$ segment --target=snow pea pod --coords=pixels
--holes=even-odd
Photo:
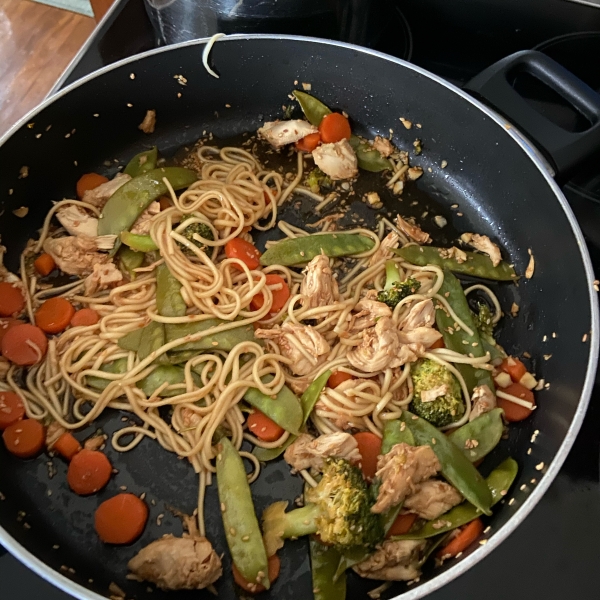
[[[405,443],[414,447],[415,443],[412,433],[405,423],[399,420],[389,420],[384,423],[382,440],[381,455],[386,454],[391,450],[394,445],[401,443]]]
[[[127,358],[120,358],[105,364],[100,369],[101,371],[112,374],[124,374],[127,370]],[[112,381],[98,376],[86,375],[86,384],[91,388],[97,391],[103,391],[107,386]]]
[[[260,261],[263,266],[267,266],[276,264],[288,266],[310,262],[316,255],[324,254],[329,257],[341,257],[363,253],[373,248],[374,243],[371,238],[357,234],[339,233],[335,234],[310,235],[294,238],[289,238],[282,240],[262,254]]]
[[[430,538],[463,526],[481,515],[479,510],[469,502],[465,501],[439,517],[424,524],[422,529],[402,535],[393,537],[394,540],[421,539]],[[492,499],[492,506],[504,497],[515,479],[518,471],[518,466],[515,460],[507,457],[497,468],[492,471],[485,481],[490,491]]]
[[[440,253],[445,249],[410,245],[393,251],[406,261],[419,266],[424,266],[432,264],[456,273],[465,274],[485,279],[500,281],[516,281],[517,276],[513,267],[505,261],[501,261],[497,266],[493,265],[491,259],[487,255],[473,252],[465,251],[467,258],[465,262],[459,263],[455,258],[443,258]]]
[[[319,126],[323,117],[332,112],[326,105],[316,98],[305,92],[296,90],[292,93],[296,98],[307,120],[313,125],[317,127]]]
[[[320,543],[311,537],[309,542],[310,546],[310,553],[314,600],[344,600],[346,596],[346,576],[344,571],[336,580],[334,577],[340,558],[340,554],[335,548],[326,546]]]
[[[504,426],[502,420],[502,415],[504,411],[500,408],[496,408],[478,417],[453,431],[448,437],[456,446],[462,450],[469,461],[473,463],[481,459],[494,449],[500,441],[503,431]]]
[[[274,397],[266,395],[256,388],[249,388],[244,395],[244,400],[262,412],[281,427],[294,435],[298,435],[303,422],[303,415],[300,401],[297,397],[285,384]],[[261,380],[265,383],[271,382],[274,376],[266,376]]]
[[[160,347],[165,344],[165,330],[163,324],[152,320],[148,325],[133,331],[120,338],[117,343],[123,349],[129,351],[136,352],[140,360],[144,359]],[[168,360],[166,356],[162,355],[157,362],[167,362]]]
[[[157,147],[152,147],[150,150],[144,151],[134,156],[128,163],[122,173],[129,175],[133,178],[141,174],[156,168],[157,158]]]
[[[121,232],[129,230],[138,218],[151,203],[169,191],[162,179],[167,178],[174,190],[185,188],[192,184],[197,178],[196,173],[192,170],[180,167],[165,167],[151,170],[132,179],[119,188],[110,198],[104,207],[100,216],[98,228],[98,235],[116,235],[117,239],[111,254],[114,255],[121,242],[120,237]]]
[[[174,277],[165,263],[161,263],[156,269],[156,279],[157,283],[156,294],[157,311],[161,316],[172,317],[185,316],[187,308],[180,291],[182,286],[180,282]]]
[[[137,383],[137,386],[149,397],[162,385],[166,382],[170,385],[181,384],[185,383],[185,373],[183,368],[168,364],[161,364],[151,373]],[[158,395],[161,397],[169,397],[185,393],[185,388],[179,388],[174,390],[164,390]],[[201,385],[200,377],[193,373],[192,376],[197,386]]]
[[[354,135],[352,135],[349,141],[350,144],[354,150],[357,157],[357,163],[360,169],[372,172],[379,172],[392,168],[390,161],[382,156],[379,151],[374,148],[367,142]]]
[[[442,432],[425,420],[407,411],[403,411],[401,418],[410,429],[418,445],[430,445],[440,462],[442,474],[469,502],[486,514],[490,514],[490,508],[492,501],[492,495],[482,476],[466,457],[462,451],[445,436]]]
[[[219,443],[216,464],[218,493],[219,497],[224,528],[228,546],[234,563],[246,581],[261,583],[266,589],[270,587],[268,576],[268,561],[257,517],[255,513],[250,487],[248,483],[245,469],[241,457],[228,438],[224,437]]]
[[[136,276],[134,269],[141,267],[144,260],[144,253],[136,251],[126,246],[122,246],[119,250],[117,258],[120,270],[127,272],[132,280],[134,280]]]
[[[436,310],[436,323],[443,337],[446,348],[465,355],[471,355],[475,357],[485,356],[485,351],[465,295],[460,282],[448,269],[444,269],[444,281],[438,293],[441,296],[445,298],[455,313],[474,333],[471,337],[467,332],[457,326],[453,318],[447,313],[446,309],[442,306]],[[462,375],[471,393],[475,386],[487,385],[491,391],[495,390],[493,379],[489,370],[477,369],[470,365],[456,363],[456,367]]]
[[[223,331],[214,333],[209,333],[198,340],[185,343],[177,347],[176,351],[180,352],[190,350],[202,351],[211,350],[219,350],[230,351],[238,344],[247,341],[255,341],[253,325],[249,324]],[[169,323],[165,325],[166,343],[202,332],[207,331],[213,328],[229,322],[216,318],[206,319],[208,320],[178,324]]]
[[[128,231],[122,231],[120,235],[121,242],[131,249],[140,252],[144,253],[158,250],[158,247],[149,235],[141,234],[134,234]]]

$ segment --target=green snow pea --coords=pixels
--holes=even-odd
[[[296,90],[292,93],[296,98],[307,120],[313,125],[317,127],[319,126],[323,117],[332,112],[326,105],[316,98],[302,91]]]
[[[143,253],[154,251],[158,250],[158,246],[155,244],[150,235],[140,234],[135,234],[128,231],[122,231],[120,235],[121,242],[131,249]]]
[[[278,264],[288,266],[306,263],[323,253],[329,257],[339,257],[353,255],[368,251],[375,245],[371,238],[357,234],[337,233],[335,234],[309,235],[295,238],[289,238],[282,240],[262,254],[260,261],[263,266]]]
[[[121,232],[129,230],[138,218],[151,203],[168,191],[163,179],[167,179],[175,190],[185,188],[192,184],[197,178],[196,173],[192,170],[180,167],[165,167],[151,170],[131,179],[116,191],[109,199],[104,207],[100,216],[98,228],[98,235],[116,235],[117,239],[111,254],[114,255],[121,242],[120,237]]]
[[[500,441],[504,427],[502,419],[503,409],[497,408],[485,413],[455,430],[447,436],[456,446],[462,450],[469,461],[473,463],[481,459],[494,449]],[[466,447],[473,445],[466,443],[473,441],[477,444],[474,448]]]
[[[152,320],[148,325],[133,331],[120,338],[117,343],[124,350],[136,352],[140,360],[143,360],[153,352],[165,344],[165,330],[163,324]],[[168,358],[163,354],[158,360],[160,362],[167,362]]]
[[[127,358],[121,358],[114,361],[112,361],[101,366],[100,370],[107,373],[114,374],[124,374],[127,370]],[[97,391],[103,391],[109,384],[112,381],[98,376],[86,375],[86,384],[93,389]]]
[[[357,157],[357,162],[360,169],[372,172],[379,172],[392,168],[390,161],[382,156],[379,151],[374,148],[367,142],[354,135],[352,135],[349,141],[350,144],[354,150]]]
[[[400,418],[410,429],[418,445],[429,445],[437,456],[441,466],[441,471],[444,476],[469,502],[486,514],[491,514],[490,509],[492,502],[492,495],[482,476],[466,457],[462,451],[439,430],[425,420],[404,410]]]
[[[183,368],[168,364],[161,364],[151,373],[136,384],[147,396],[151,396],[160,386],[166,382],[170,385],[181,384],[185,384],[185,373]],[[164,390],[158,395],[161,397],[169,397],[185,393],[185,389],[181,388],[174,390]],[[191,373],[196,385],[201,386],[200,379],[195,373]]]
[[[174,277],[165,263],[161,263],[156,269],[156,278],[157,284],[156,295],[157,311],[161,316],[172,317],[185,316],[187,308],[180,291],[182,286],[180,282]]]
[[[144,253],[136,251],[126,246],[122,246],[119,250],[117,257],[120,270],[127,272],[132,280],[134,280],[136,276],[134,269],[141,267],[144,260]]]
[[[396,419],[396,420],[385,421],[383,429],[383,436],[382,440],[381,455],[386,454],[391,450],[394,445],[401,443],[405,443],[414,447],[415,443],[414,438],[409,428],[401,421]]]
[[[176,348],[176,352],[192,350],[200,351],[213,350],[219,350],[230,351],[238,344],[247,341],[256,341],[254,337],[254,330],[252,325],[248,324],[212,334],[209,333],[205,336],[198,340],[185,343]],[[174,324],[170,323],[165,325],[166,339],[166,343],[199,333],[229,322],[216,318],[212,318],[207,320],[178,324]]]
[[[134,156],[128,163],[123,171],[123,173],[131,176],[132,178],[151,170],[155,169],[157,161],[157,148],[153,146],[150,150],[144,151]]]
[[[518,279],[513,267],[503,260],[495,267],[488,255],[466,251],[467,258],[465,262],[459,263],[455,258],[443,258],[440,254],[441,248],[410,245],[393,251],[406,261],[419,266],[424,266],[432,264],[454,272],[491,280],[502,281],[513,281]]]
[[[317,541],[311,536],[309,544],[310,548],[311,566],[314,600],[344,600],[346,596],[346,579],[345,572],[336,578],[334,578],[340,559],[340,554],[335,548],[331,547],[325,546]]]
[[[221,507],[221,511],[226,538],[233,562],[246,581],[260,583],[269,590],[270,584],[268,577],[268,561],[257,517],[255,513],[250,487],[248,483],[245,469],[241,457],[228,438],[224,437],[220,441],[216,463],[218,493]]]
[[[402,535],[393,537],[394,540],[421,539],[434,537],[462,526],[480,516],[481,512],[469,502],[465,501],[434,520],[426,522],[419,530]],[[507,457],[497,468],[492,471],[485,481],[490,491],[492,499],[492,506],[504,497],[515,479],[518,471],[518,466],[515,460]]]

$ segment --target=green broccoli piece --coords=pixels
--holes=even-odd
[[[411,372],[413,383],[413,399],[410,405],[410,410],[437,427],[442,427],[460,419],[464,415],[465,409],[461,387],[455,376],[445,367],[429,359],[420,359],[413,365]],[[429,401],[423,401],[421,396],[424,392],[438,388],[443,385],[447,386],[447,392]]]
[[[306,186],[314,193],[319,193],[321,187],[330,188],[332,187],[332,180],[322,171],[318,168],[314,168],[307,177],[305,181]]]
[[[271,555],[283,546],[283,540],[317,533],[324,544],[332,545],[343,551],[357,546],[371,550],[382,540],[384,534],[379,517],[371,512],[372,501],[369,490],[360,470],[345,460],[328,458],[325,462],[322,477],[317,486],[308,490],[305,495],[307,502],[305,506],[286,513],[287,502],[277,502],[267,507],[263,514],[263,530],[267,554]]]
[[[393,310],[400,301],[409,296],[418,292],[421,286],[420,282],[411,276],[403,282],[400,278],[399,272],[395,262],[390,260],[385,262],[386,276],[386,282],[383,290],[378,293],[377,300],[386,304]]]
[[[492,313],[488,305],[482,302],[478,302],[478,313],[474,315],[477,328],[481,334],[488,338],[493,338],[493,329],[494,331],[493,317]]]
[[[214,241],[214,235],[210,227],[206,224],[202,222],[195,222],[188,225],[180,234],[203,251],[206,252],[208,248],[207,244],[203,244],[201,239],[198,239],[198,237],[205,240]],[[178,242],[181,248],[184,253],[191,256],[194,255],[193,251],[185,244]],[[193,217],[190,214],[184,221]]]

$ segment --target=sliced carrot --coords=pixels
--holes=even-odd
[[[43,276],[46,276],[52,272],[56,268],[56,264],[53,258],[50,254],[42,253],[34,262],[34,267],[39,274]]]
[[[333,389],[345,381],[349,380],[354,379],[354,376],[349,373],[342,371],[334,371],[327,381],[327,386]]]
[[[334,143],[351,137],[351,129],[348,119],[340,113],[330,113],[323,118],[319,126],[319,130],[321,141],[324,143]]]
[[[241,587],[244,591],[255,594],[265,591],[265,587],[263,585],[249,582],[245,579],[239,571],[234,563],[232,563],[232,572],[236,584]],[[281,563],[276,553],[268,558],[268,576],[270,584],[272,585],[279,575]]]
[[[79,452],[83,449],[79,441],[69,432],[65,432],[57,440],[51,448],[58,453],[64,458],[69,461]]]
[[[73,305],[67,300],[61,297],[56,297],[46,300],[40,307],[35,314],[36,325],[48,334],[56,334],[62,332],[70,323],[75,313]]]
[[[83,175],[78,181],[76,187],[77,195],[79,199],[82,199],[86,191],[89,191],[94,189],[100,185],[109,181],[108,178],[96,173],[89,173]]]
[[[40,328],[30,324],[22,324],[10,327],[2,339],[1,346],[2,354],[5,358],[14,363],[21,366],[30,366],[37,363],[42,360],[47,350],[48,343],[45,334]]]
[[[35,456],[41,452],[44,446],[45,436],[45,431],[43,426],[37,421],[33,419],[25,419],[14,423],[6,428],[3,433],[3,437],[5,445],[8,451],[20,458],[30,458]]]
[[[249,269],[255,269],[259,267],[261,253],[254,245],[240,238],[234,238],[225,244],[225,251],[227,258],[233,258],[241,260]],[[241,271],[241,267],[238,267]]]
[[[443,338],[440,338],[429,347],[429,349],[434,349],[445,348],[445,342],[444,344]]]
[[[529,416],[533,411],[529,409],[497,395],[497,406],[503,409],[507,421],[514,422],[523,420]],[[522,385],[518,383],[513,383],[500,391],[526,401],[535,406],[535,398],[533,392]]]
[[[112,466],[106,455],[101,452],[88,450],[84,449],[74,455],[70,463],[67,475],[67,480],[71,489],[76,493],[80,495],[89,495],[95,493],[107,485],[112,473]]]
[[[100,319],[98,312],[93,309],[89,308],[84,308],[79,310],[75,313],[71,319],[70,324],[72,327],[83,326],[88,326],[95,325]]]
[[[248,430],[254,435],[265,442],[273,442],[280,438],[284,434],[284,429],[282,428],[262,412],[255,409],[255,411],[248,416],[247,421]]]
[[[14,423],[21,420],[25,414],[25,409],[22,400],[15,392],[8,391],[0,392],[0,430],[3,430]]]
[[[461,552],[465,551],[482,533],[484,528],[483,523],[479,517],[461,528],[457,535],[437,553],[439,558],[443,557],[447,558],[454,557]]]
[[[321,140],[321,134],[318,132],[306,136],[294,144],[297,150],[310,153],[317,147]]]
[[[21,288],[10,282],[4,281],[6,282],[0,282],[0,317],[9,317],[19,313],[22,311],[25,305],[25,299]]]
[[[358,449],[361,455],[361,469],[366,480],[371,481],[375,476],[377,469],[377,459],[381,452],[382,439],[371,432],[359,432],[353,435],[358,444]]]
[[[500,366],[500,370],[508,373],[513,381],[518,383],[527,371],[526,366],[517,358],[512,357],[508,357],[504,359]]]
[[[0,319],[0,345],[7,331],[14,326],[24,324],[24,321],[19,320],[14,318],[7,318],[3,319]]]
[[[110,544],[123,545],[133,543],[142,533],[148,520],[148,508],[145,502],[138,497],[130,493],[121,493],[101,503],[95,513],[95,528],[98,535],[103,542]]]
[[[263,193],[266,205],[269,205],[271,202],[271,196],[269,192],[265,191]],[[273,189],[273,193],[275,192]]]
[[[413,513],[404,513],[398,515],[396,519],[391,526],[386,536],[388,538],[392,536],[401,535],[408,533],[413,525],[417,519],[417,515]]]
[[[272,289],[272,304],[269,313],[272,314],[279,312],[285,305],[290,296],[290,290],[288,284],[281,276],[274,274],[266,274],[266,286],[280,286],[279,289]],[[251,301],[250,305],[253,310],[260,310],[264,304],[264,294],[261,292],[256,294]]]

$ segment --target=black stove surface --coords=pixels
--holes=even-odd
[[[600,535],[600,377],[581,431],[561,471],[541,501],[514,534],[488,557],[461,577],[430,596],[434,600],[483,597],[487,600],[514,600],[579,598],[585,600],[600,597],[600,577],[597,545]],[[403,19],[397,38],[388,37],[376,48],[407,59],[459,85],[500,58],[518,50],[534,48],[553,38],[585,31],[600,32],[600,10],[562,0],[405,0],[401,4]],[[59,89],[96,69],[156,46],[154,33],[141,0],[121,0],[105,20],[68,74],[58,85]],[[6,553],[0,557],[0,598],[17,598],[21,600],[68,600],[66,595],[43,580]],[[576,192],[581,187],[585,169],[565,185],[565,192],[584,228],[596,273],[600,272],[600,231],[600,203],[595,214]],[[551,112],[562,113],[544,98],[532,94],[532,102]],[[583,52],[576,61],[581,68],[586,61],[593,66],[598,64],[598,52],[590,56]],[[600,71],[596,65],[591,71],[600,85]]]

